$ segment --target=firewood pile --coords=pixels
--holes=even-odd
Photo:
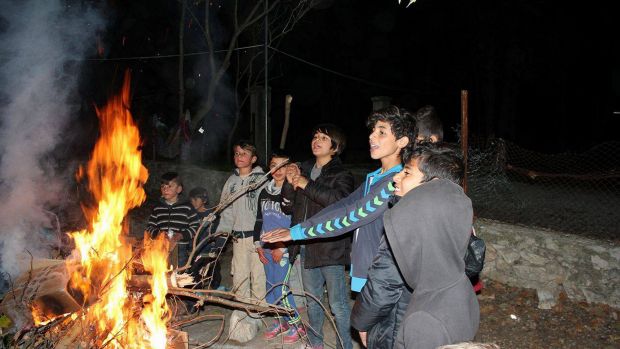
[[[116,334],[97,332],[97,326],[89,321],[85,315],[89,308],[99,302],[100,295],[84,296],[79,289],[71,286],[71,271],[76,268],[76,263],[69,259],[32,259],[30,269],[14,281],[0,304],[0,311],[4,325],[0,347],[21,348],[134,348],[114,339],[124,335],[123,330]],[[223,332],[225,324],[224,315],[193,313],[187,309],[184,300],[194,300],[197,307],[209,304],[217,304],[245,311],[249,314],[290,314],[292,310],[269,304],[259,300],[240,297],[231,292],[194,288],[201,285],[209,285],[210,276],[203,272],[198,279],[184,271],[189,269],[189,264],[169,272],[167,276],[167,294],[166,298],[170,311],[170,320],[167,325],[166,349],[206,348],[218,342]],[[152,276],[145,271],[138,258],[134,258],[126,267],[132,269],[131,278],[127,281],[128,297],[134,298],[132,316],[140,317],[141,308],[147,300]],[[181,328],[209,320],[219,320],[219,328],[215,337],[205,343],[193,342]],[[139,257],[141,251],[137,248],[134,255]],[[169,249],[174,250],[174,243]],[[103,287],[102,292],[108,291]]]

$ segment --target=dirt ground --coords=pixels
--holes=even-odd
[[[590,304],[571,300],[566,297],[561,297],[560,302],[552,310],[542,310],[537,308],[538,301],[535,290],[508,286],[491,280],[483,280],[486,285],[478,297],[481,311],[481,321],[479,330],[475,340],[481,342],[494,342],[502,348],[518,349],[533,348],[599,348],[603,349],[620,348],[620,310],[601,304]],[[213,347],[245,347],[250,348],[267,347],[271,348],[284,347],[272,344],[268,345],[253,341],[244,345],[223,339]],[[222,259],[223,284],[230,286],[229,266],[232,250],[229,245]],[[209,309],[221,314],[230,314],[230,310],[215,306]],[[146,220],[149,211],[139,210],[135,214]],[[355,348],[360,347],[357,342]],[[326,328],[326,333],[330,330]]]
[[[537,308],[538,301],[535,290],[508,286],[491,280],[483,280],[485,287],[478,296],[480,305],[481,319],[480,327],[475,340],[479,342],[490,342],[498,344],[502,348],[510,349],[543,348],[590,348],[605,349],[620,348],[620,309],[615,309],[606,305],[572,301],[563,295],[559,303],[552,310],[542,310]],[[213,348],[303,348],[303,345],[287,346],[272,342],[263,341],[259,338],[248,343],[242,344],[227,340],[225,335]],[[223,284],[230,284],[230,276],[226,274],[230,259],[230,247],[223,257]],[[207,313],[230,314],[230,310],[215,306],[207,308]],[[324,328],[327,337],[334,337],[327,323]],[[335,343],[335,338],[329,338],[326,342]],[[355,343],[354,348],[361,348],[360,343]]]
[[[485,287],[479,296],[481,323],[476,340],[482,342],[494,342],[502,348],[518,349],[523,348],[599,348],[603,349],[620,348],[620,324],[618,320],[620,310],[612,308],[606,305],[572,301],[565,297],[561,297],[560,301],[552,310],[542,310],[537,308],[538,299],[534,290],[508,286],[493,281],[485,280]]]

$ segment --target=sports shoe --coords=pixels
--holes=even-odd
[[[263,336],[264,339],[269,340],[275,338],[281,334],[286,332],[290,329],[289,328],[288,324],[280,324],[282,323],[275,321],[271,327],[267,329]]]
[[[301,339],[305,334],[305,332],[303,328],[298,328],[295,326],[289,326],[289,328],[284,335],[282,341],[283,344],[290,344],[295,343]]]

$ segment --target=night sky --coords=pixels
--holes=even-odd
[[[406,8],[396,0],[372,1],[343,0],[319,2],[278,44],[278,50],[323,68],[275,52],[269,70],[272,93],[272,123],[273,143],[278,144],[283,121],[284,95],[291,93],[293,100],[288,147],[294,154],[309,154],[309,129],[318,123],[333,122],[345,128],[349,136],[349,150],[345,158],[353,162],[368,161],[365,120],[371,109],[371,96],[390,96],[394,104],[414,110],[427,104],[435,105],[442,117],[447,140],[456,140],[455,128],[460,122],[460,90],[469,89],[470,139],[502,137],[530,149],[543,152],[582,151],[601,143],[619,138],[620,115],[612,113],[620,111],[620,42],[613,28],[614,13],[610,5],[534,0],[488,0],[482,1],[420,0]],[[92,61],[87,65],[83,80],[83,99],[100,104],[118,84],[125,68],[133,69],[133,112],[147,135],[152,114],[157,112],[170,127],[177,121],[177,58],[114,60],[124,57],[178,54],[179,5],[175,0],[146,1],[110,1],[105,13],[111,22],[100,38],[104,61]],[[209,72],[204,55],[195,55],[185,59],[186,106],[193,113],[204,96]],[[232,94],[234,63],[224,81],[214,113],[208,115],[207,125],[222,135],[230,130],[233,111]],[[186,17],[185,51],[190,53],[207,50],[198,23],[204,20],[204,7],[193,3],[187,7],[194,13]],[[229,2],[213,0],[212,13],[218,19],[214,27],[219,47],[225,46],[230,34],[230,25],[223,7]],[[250,136],[246,109],[236,134],[240,137]],[[219,149],[212,159],[221,160],[225,138],[210,139],[210,144]],[[245,35],[240,40],[240,45],[262,44],[262,38]]]

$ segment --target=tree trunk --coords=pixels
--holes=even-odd
[[[181,10],[181,14],[179,24],[179,49],[178,72],[179,94],[178,115],[179,125],[181,126],[185,123],[184,102],[185,93],[184,84],[184,32],[185,24],[186,8],[184,0],[181,0],[180,4]],[[184,153],[188,151],[189,144],[184,144],[186,141],[182,131],[181,133],[180,145],[181,147],[181,160],[183,160],[188,156]],[[191,142],[191,138],[190,140],[187,142]]]

